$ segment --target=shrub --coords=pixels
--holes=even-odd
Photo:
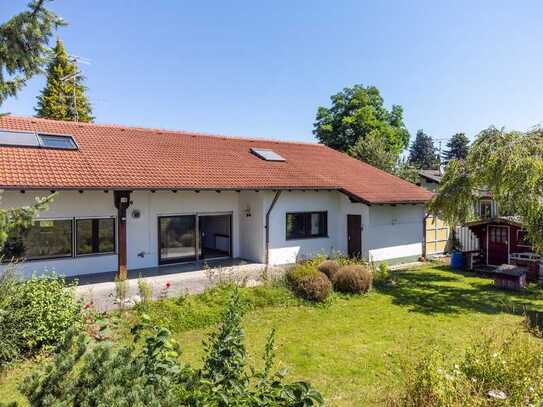
[[[347,265],[342,267],[341,267],[334,277],[334,286],[338,291],[346,293],[367,293],[371,287],[373,278],[372,274],[368,267],[360,265]]]
[[[273,372],[274,352],[274,331],[268,338],[264,352],[264,367],[260,370],[253,367],[247,370],[247,359],[242,326],[243,306],[239,291],[235,289],[232,293],[218,329],[204,343],[205,353],[203,367],[195,368],[179,362],[180,348],[166,328],[150,327],[147,320],[133,328],[130,343],[114,347],[109,340],[92,346],[85,336],[68,336],[54,360],[48,361],[23,382],[20,389],[32,405],[64,405],[161,406],[165,407],[184,406],[245,406],[250,407],[273,406],[295,407],[302,406],[320,406],[324,404],[322,397],[310,384],[303,382],[285,383],[285,371]],[[147,332],[142,344],[139,336]]]
[[[310,264],[300,264],[287,272],[286,277],[289,285],[295,294],[304,299],[317,302],[322,302],[327,298],[330,293],[332,286],[331,282],[325,274],[317,270]]]
[[[333,281],[334,274],[339,270],[340,266],[336,261],[332,260],[326,260],[322,262],[317,266],[317,270],[323,273],[328,277],[330,281]]]
[[[9,295],[8,300],[4,298],[0,327],[0,342],[10,344],[8,349],[17,350],[14,356],[11,351],[0,353],[0,365],[7,363],[16,355],[29,356],[43,349],[47,350],[61,341],[69,328],[81,328],[82,324],[81,306],[75,301],[73,291],[66,284],[64,279],[53,276],[35,277],[26,281],[20,281],[10,278],[3,280],[0,284],[10,288],[2,292],[2,296]]]
[[[416,365],[406,370],[406,386],[401,397],[394,404],[404,406],[519,406],[541,405],[543,401],[543,345],[540,339],[516,332],[503,338],[497,338],[498,335],[486,336],[473,343],[460,361],[449,361],[442,352],[432,351]]]

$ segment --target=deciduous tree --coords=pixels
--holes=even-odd
[[[373,86],[356,85],[331,96],[332,105],[330,108],[320,106],[318,110],[313,132],[320,142],[330,147],[343,152],[348,152],[361,140],[365,140],[370,133],[382,139],[387,152],[398,155],[406,148],[409,142],[409,134],[403,122],[403,108],[398,105],[393,105],[390,111],[385,108],[383,99],[378,89]]]

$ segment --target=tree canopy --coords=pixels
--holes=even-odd
[[[34,0],[29,3],[28,10],[17,14],[0,26],[0,107],[7,98],[15,96],[20,89],[25,85],[27,81],[35,75],[41,73],[48,54],[48,43],[54,31],[60,26],[65,25],[63,20],[45,7],[45,0]]]
[[[390,111],[385,108],[383,99],[378,89],[373,86],[356,85],[344,89],[331,97],[332,107],[319,107],[317,113],[313,132],[320,142],[334,149],[344,152],[349,152],[361,140],[365,140],[371,133],[374,142],[377,137],[382,139],[388,153],[399,155],[406,148],[409,142],[409,133],[403,122],[403,108],[398,105],[393,105]]]
[[[70,58],[61,40],[57,39],[56,44],[53,50],[53,57],[48,66],[47,71],[47,84],[38,97],[38,104],[36,108],[36,116],[39,117],[60,120],[88,122],[93,121],[91,105],[85,94],[86,88],[83,83],[84,79],[79,72],[77,66]]]
[[[432,138],[421,129],[416,132],[417,133],[416,137],[409,150],[409,162],[417,168],[428,169],[436,169],[439,165],[439,160]]]
[[[443,161],[445,165],[453,159],[460,160],[464,160],[467,156],[469,149],[469,140],[464,133],[455,133],[452,137],[447,143],[447,150],[444,151],[442,155]]]
[[[464,161],[454,159],[450,161],[438,190],[430,205],[430,211],[453,226],[467,222],[473,215],[473,209],[481,190],[489,191],[502,212],[518,215],[535,249],[538,253],[543,251],[543,176],[543,130],[537,129],[527,132],[508,131],[491,127],[479,133]]]

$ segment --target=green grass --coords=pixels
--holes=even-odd
[[[540,289],[533,289],[525,293],[512,293],[493,289],[492,281],[467,274],[451,273],[447,267],[432,266],[396,274],[396,284],[380,286],[364,296],[335,296],[325,305],[316,306],[294,300],[283,288],[245,290],[243,295],[250,306],[244,324],[249,355],[258,362],[268,333],[274,327],[277,331],[277,367],[289,367],[290,380],[299,379],[310,381],[322,392],[331,406],[376,405],[383,403],[386,395],[398,391],[402,384],[402,368],[414,362],[431,346],[450,352],[451,358],[459,357],[470,342],[481,335],[481,331],[498,330],[502,332],[521,328],[523,307],[543,311],[543,302]],[[191,296],[180,301],[170,300],[150,306],[149,315],[169,325],[183,349],[182,359],[193,364],[201,364],[202,350],[201,343],[215,321],[224,303],[224,294],[214,292],[199,296]],[[22,375],[28,372],[31,364],[25,363],[0,378],[0,400],[7,401],[19,397],[15,387]]]

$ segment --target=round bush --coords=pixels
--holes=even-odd
[[[287,280],[291,288],[295,294],[302,298],[310,301],[321,302],[327,298],[331,290],[332,286],[331,282],[325,274],[311,267],[306,266],[302,266],[293,269],[287,272]]]
[[[330,280],[331,281],[333,281],[334,275],[336,274],[340,267],[338,263],[336,261],[332,260],[326,260],[322,262],[317,266],[317,270],[325,274]]]
[[[334,286],[338,291],[346,293],[367,293],[371,287],[373,277],[371,271],[366,267],[359,265],[347,265],[340,268],[334,277]]]

